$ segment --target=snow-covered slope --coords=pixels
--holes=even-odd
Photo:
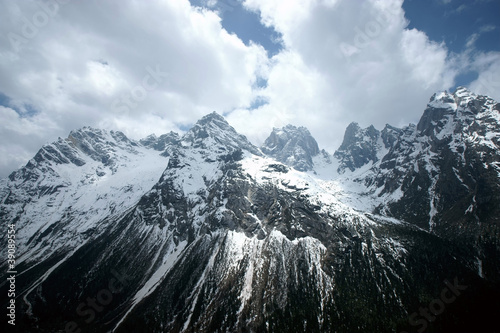
[[[43,146],[33,159],[23,168],[11,174],[8,179],[3,179],[1,185],[0,200],[2,204],[0,214],[2,221],[15,221],[18,250],[18,262],[29,261],[41,261],[61,248],[72,249],[83,242],[90,230],[100,228],[102,220],[109,216],[122,213],[136,203],[159,179],[169,160],[158,152],[128,139],[120,132],[109,132],[86,127],[80,130],[71,132],[68,138]],[[6,225],[2,224],[2,231],[6,230]]]
[[[361,129],[354,123],[348,127],[343,144],[334,155],[339,161],[337,165],[340,175],[329,177],[337,178],[349,188],[359,188],[360,194],[370,195],[371,209],[408,221],[427,229],[432,230],[442,218],[437,216],[456,204],[456,200],[471,199],[477,195],[482,195],[477,187],[477,182],[484,177],[488,179],[493,192],[498,192],[500,144],[499,138],[500,126],[499,116],[500,104],[484,96],[478,96],[464,88],[458,88],[454,94],[443,92],[433,95],[418,125],[410,125],[400,129],[388,125],[380,132],[372,127]],[[481,219],[476,213],[477,204],[472,199],[461,213],[475,219]],[[499,215],[497,210],[485,209],[483,219],[494,218]]]
[[[202,118],[183,137],[173,133],[133,141],[118,132],[85,128],[70,133],[69,137],[43,147],[27,165],[0,182],[0,217],[4,233],[7,224],[16,224],[18,248],[18,324],[25,331],[50,332],[65,331],[68,324],[86,332],[392,332],[419,328],[407,318],[440,294],[445,279],[457,279],[468,287],[461,298],[440,320],[427,323],[432,331],[476,330],[493,325],[491,310],[500,307],[500,277],[498,220],[499,178],[499,104],[461,88],[453,94],[440,93],[433,96],[419,124],[399,129],[388,125],[382,131],[351,124],[338,151],[333,156],[320,149],[307,129],[290,126],[274,130],[262,148],[257,148],[215,112]],[[115,280],[122,282],[119,291],[106,288]],[[97,308],[88,304],[90,298],[100,302]],[[496,299],[486,304],[485,296]]]

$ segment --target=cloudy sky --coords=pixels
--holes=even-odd
[[[153,133],[160,135],[171,130],[183,132],[204,115],[215,110],[224,115],[231,125],[259,146],[273,128],[290,124],[306,126],[324,149],[333,152],[341,142],[345,127],[354,120],[364,127],[372,124],[381,130],[387,122],[398,127],[418,120],[431,95],[438,90],[454,90],[459,84],[500,101],[500,0],[320,0],[234,0],[92,1],[62,0],[18,1],[0,0],[0,177],[4,177],[28,161],[42,145],[68,135],[69,131],[85,126],[121,130],[131,138],[139,139]]]

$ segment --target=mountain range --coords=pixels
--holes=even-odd
[[[454,93],[440,92],[432,96],[418,124],[399,128],[387,125],[381,130],[352,123],[347,127],[342,144],[333,155],[320,148],[307,128],[290,125],[274,129],[261,147],[255,146],[215,112],[205,116],[183,135],[172,133],[132,141],[122,133],[86,127],[71,132],[68,137],[43,146],[26,165],[0,181],[0,231],[7,236],[9,225],[15,225],[16,255],[16,329],[27,332],[500,332],[496,316],[500,309],[500,103],[460,87]],[[7,295],[10,281],[2,280],[0,294]],[[1,271],[10,271],[6,255],[1,258]],[[8,237],[1,237],[0,246],[7,254]],[[4,309],[10,304],[2,298]]]

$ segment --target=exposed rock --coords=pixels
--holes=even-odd
[[[316,141],[305,127],[296,127],[292,125],[288,125],[280,129],[274,128],[270,136],[265,141],[261,149],[265,154],[274,158],[278,161],[286,164],[300,171],[307,171],[313,169],[313,163],[312,158],[320,153],[319,148]]]

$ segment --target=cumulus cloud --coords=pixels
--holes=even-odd
[[[0,2],[0,96],[8,96],[0,112],[2,121],[0,127],[0,177],[5,176],[34,154],[41,144],[67,135],[70,130],[87,125],[123,131],[136,140],[152,133],[160,134],[173,130],[179,132],[213,109],[225,115],[231,124],[257,144],[261,144],[274,126],[290,124],[307,126],[323,148],[332,151],[340,145],[345,127],[352,121],[381,128],[388,122],[397,126],[417,121],[434,91],[452,88],[455,75],[465,68],[481,73],[471,88],[495,90],[495,79],[488,73],[499,73],[498,54],[451,55],[446,45],[433,42],[421,31],[408,29],[401,0],[367,0],[362,2],[343,0],[244,0],[243,7],[258,14],[263,24],[274,29],[281,37],[282,51],[270,57],[262,46],[254,43],[245,44],[236,35],[228,33],[222,26],[222,12],[213,0],[206,1],[214,10],[192,7],[188,0],[124,1],[44,1]]]
[[[491,97],[500,102],[500,52],[489,52],[487,53],[480,53],[476,56],[472,65],[473,70],[479,73],[477,79],[473,81],[470,85],[471,90],[480,94],[483,94]]]
[[[87,125],[121,130],[135,138],[140,138],[154,132],[160,134],[192,123],[207,113],[216,110],[222,113],[250,106],[254,98],[254,84],[268,61],[266,51],[257,44],[245,45],[235,34],[230,34],[222,28],[220,18],[215,12],[192,7],[187,0],[170,1],[132,1],[114,2],[92,1],[59,3],[55,1],[2,2],[0,10],[0,25],[2,32],[0,39],[0,92],[9,98],[10,116],[2,115],[2,129],[0,133],[3,155],[0,175],[4,176],[28,156],[33,156],[40,144],[66,135],[70,130]],[[22,126],[24,133],[22,142],[7,129]],[[37,109],[29,116],[23,111],[28,104]],[[41,120],[52,122],[51,126],[44,126]],[[37,143],[27,145],[28,138]]]
[[[381,129],[386,123],[400,125],[418,121],[429,98],[436,90],[446,89],[452,86],[455,73],[448,60],[448,51],[445,45],[430,41],[424,33],[416,30],[408,30],[402,7],[402,1],[366,1],[362,3],[350,1],[312,1],[292,0],[285,3],[277,0],[246,0],[245,5],[250,9],[260,13],[263,23],[273,27],[281,34],[287,50],[272,59],[267,87],[263,93],[269,103],[256,110],[236,110],[230,118],[239,130],[258,141],[262,136],[254,132],[256,128],[269,129],[272,125],[290,122],[308,127],[323,147],[333,151],[339,145],[345,128],[349,122],[356,121],[365,126],[372,124]],[[268,122],[260,116],[265,115],[276,121]]]
[[[27,162],[40,147],[40,143],[48,137],[55,131],[59,129],[54,121],[41,113],[30,118],[21,115],[13,109],[2,106],[0,106],[0,131],[2,143],[0,146],[1,163],[0,167],[4,174],[1,176],[7,176],[9,172],[13,171]]]

